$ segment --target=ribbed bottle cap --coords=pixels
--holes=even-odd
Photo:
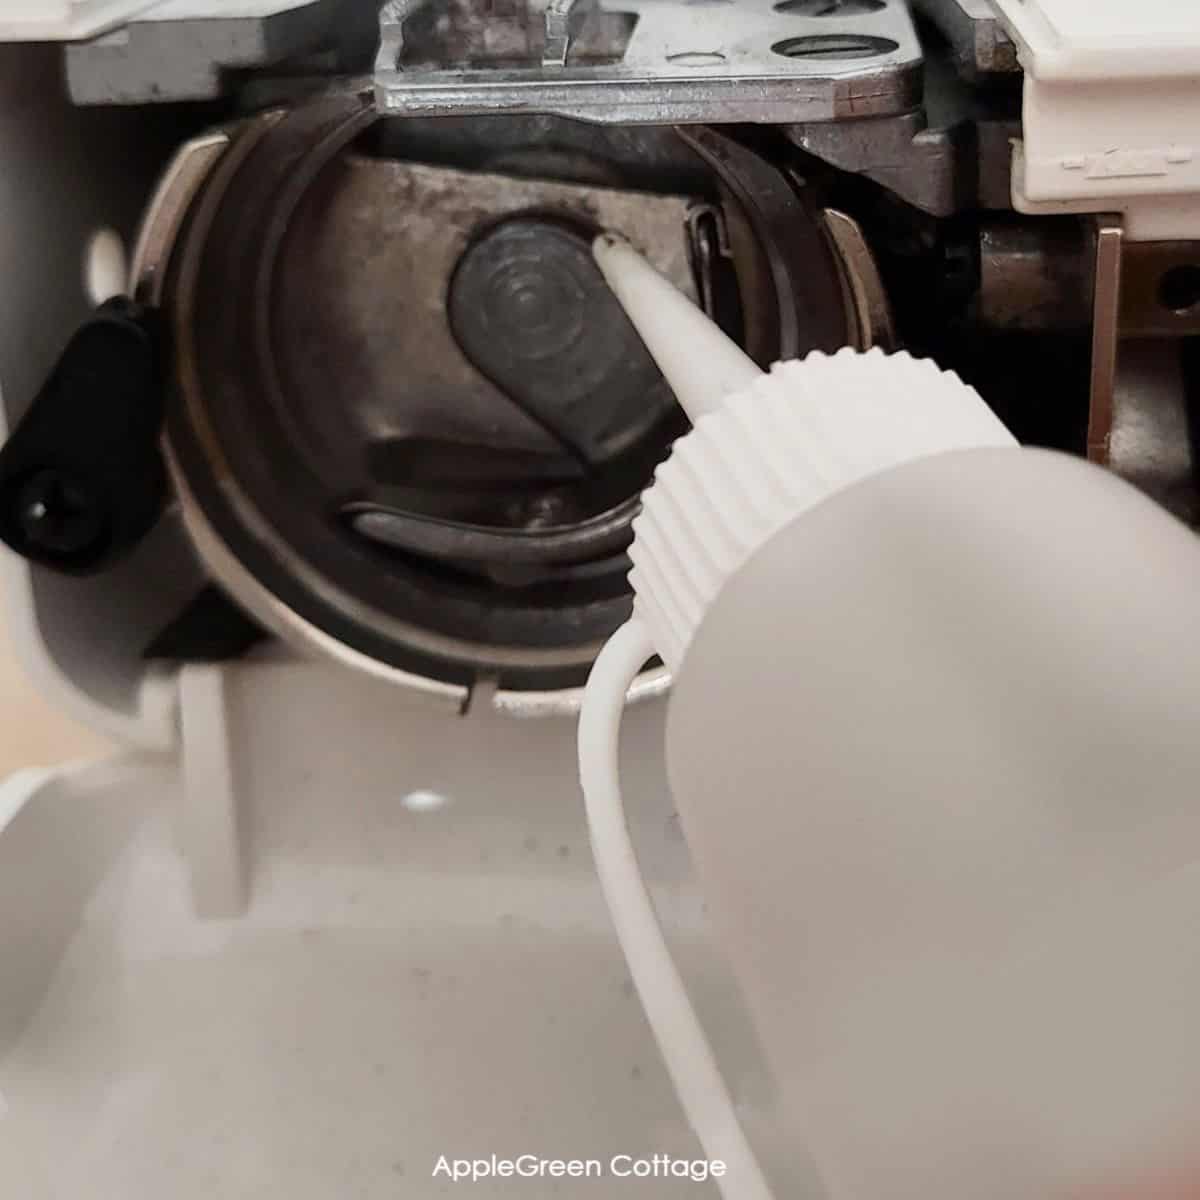
[[[890,467],[947,450],[1017,445],[1016,441],[975,390],[929,360],[913,359],[909,354],[845,349],[831,356],[820,353],[782,363],[730,397],[720,409],[700,417],[692,431],[678,440],[643,497],[643,511],[635,522],[631,578],[636,608],[667,667],[676,672],[705,612],[725,582],[776,531],[835,492]]]

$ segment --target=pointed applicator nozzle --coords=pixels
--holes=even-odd
[[[759,366],[622,237],[604,232],[593,243],[594,260],[693,424],[703,414],[720,408],[728,397],[749,385],[763,374]]]

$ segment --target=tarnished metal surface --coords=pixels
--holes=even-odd
[[[345,505],[361,502],[429,518],[456,538],[478,513],[487,534],[541,524],[553,532],[553,513],[532,502],[574,487],[579,462],[462,358],[446,324],[445,299],[451,271],[472,239],[507,214],[555,209],[565,218],[629,229],[668,273],[687,284],[686,199],[379,159],[368,154],[375,115],[359,96],[333,96],[269,122],[251,122],[218,164],[189,221],[169,302],[181,387],[168,415],[170,446],[181,488],[191,497],[197,543],[218,578],[277,631],[390,677],[426,679],[435,692],[491,679],[497,687],[551,692],[579,685],[605,636],[628,616],[630,601],[620,552],[543,585],[514,561],[465,563],[441,546],[390,551],[350,529]],[[605,465],[578,514],[583,521],[612,507],[604,488],[619,483],[626,500],[637,495],[683,418],[665,397],[662,432],[648,439],[635,478]],[[447,373],[461,372],[462,389],[450,386]]]
[[[1120,320],[1122,335],[1126,337],[1179,337],[1200,334],[1200,242],[1136,242],[1126,244],[1123,257]]]
[[[699,292],[700,307],[720,328],[739,330],[741,321],[740,299],[736,295],[735,272],[726,219],[720,205],[704,201],[692,206],[688,215],[688,231],[693,268]]]
[[[208,174],[229,144],[229,134],[223,130],[203,135],[186,143],[178,150],[161,179],[143,218],[130,264],[130,293],[140,304],[157,305],[161,299],[165,271],[171,251],[191,205]]]
[[[580,565],[593,572],[605,553],[615,557],[628,546],[630,523],[641,507],[635,497],[609,511],[572,524],[527,524],[509,529],[451,521],[422,514],[363,503],[350,504],[345,511],[356,531],[380,544],[439,561],[456,562],[484,568],[490,576],[504,581],[510,568],[521,568],[522,576],[567,581]]]
[[[1021,125],[1019,116],[982,119],[975,124],[978,159],[978,189],[977,200],[980,208],[991,210],[1012,210],[1012,168],[1013,142],[1021,137]]]
[[[842,284],[834,252],[822,230],[820,215],[806,194],[805,186],[726,134],[707,127],[685,127],[679,133],[717,175],[722,184],[723,208],[739,283],[745,323],[747,352],[764,367],[779,359],[802,357],[813,349],[831,351],[850,343],[852,325],[842,304]]]
[[[587,8],[565,50],[562,45],[570,19],[555,1],[548,21],[530,19],[537,6],[522,10],[521,4],[458,0],[434,8],[435,0],[393,0],[380,11],[381,41],[374,77],[380,111],[410,114],[544,112],[609,123],[786,122],[896,114],[919,102],[921,50],[906,4],[895,3],[830,14],[789,10],[788,5],[696,4],[681,0],[622,0],[619,11]]]
[[[291,242],[307,250],[282,262],[277,348],[295,405],[312,424],[304,432],[315,453],[335,456],[344,444],[345,413],[320,402],[320,397],[353,393],[363,440],[380,445],[414,435],[476,443],[483,428],[492,447],[562,456],[562,440],[528,415],[461,353],[445,314],[451,278],[475,236],[506,217],[544,211],[588,225],[625,230],[672,282],[694,296],[685,237],[688,197],[630,192],[347,154],[326,170],[315,194],[298,215]],[[674,404],[669,392],[660,389],[650,396],[655,412],[642,415],[651,422]]]
[[[542,64],[546,67],[565,67],[569,56],[573,34],[571,26],[572,12],[582,8],[588,0],[547,0],[544,12],[544,43],[542,53]]]
[[[1016,47],[1003,28],[996,13],[987,0],[913,0],[914,7],[932,21],[951,46],[957,68],[967,77],[972,79],[1015,74],[1020,71]]]
[[[227,592],[268,630],[284,639],[286,643],[301,646],[332,661],[399,686],[424,703],[449,715],[462,714],[470,698],[470,688],[462,684],[453,684],[395,666],[351,647],[296,611],[271,590],[235,555],[210,521],[204,507],[190,487],[189,472],[183,468],[167,442],[166,457],[183,524],[200,560]]]
[[[1110,455],[1110,441],[1114,423],[1114,411],[1120,332],[1119,323],[1124,233],[1121,216],[1105,214],[1095,219],[1095,252],[1092,358],[1089,416],[1087,434],[1087,455],[1092,461],[1107,465]]]
[[[858,223],[845,213],[827,208],[822,214],[825,226],[834,245],[846,288],[848,313],[853,315],[856,326],[854,344],[857,349],[864,350],[877,346],[890,351],[898,347],[891,307],[874,256]]]
[[[924,113],[911,112],[891,118],[833,123],[817,122],[790,127],[789,135],[801,149],[842,170],[867,176],[921,210],[936,216],[948,216],[960,210],[971,198],[971,178],[964,173],[965,156],[972,154],[967,124],[929,129]]]
[[[1186,523],[1200,527],[1200,458],[1200,342],[1195,335],[1200,299],[1200,271],[1194,242],[1132,243],[1123,238],[1120,217],[1099,217],[1091,414],[1088,435],[1088,455],[1130,481]]]
[[[1136,340],[1122,344],[1120,369],[1115,390],[1108,466],[1188,524],[1200,526],[1200,491],[1198,487],[1196,450],[1191,425],[1198,415],[1189,412],[1189,402],[1196,395],[1195,382],[1181,374],[1180,355],[1160,340]],[[1196,356],[1185,351],[1182,370],[1190,374]]]
[[[1087,330],[1092,319],[1093,240],[1084,224],[1072,218],[1034,222],[1011,222],[986,224],[980,229],[980,274],[979,321],[996,330]]]
[[[866,176],[915,207],[934,216],[944,217],[969,209],[1011,210],[1011,138],[1021,136],[1019,94],[1009,89],[978,89],[958,78],[945,60],[931,54],[926,58],[922,104],[918,110],[885,118],[795,124],[786,129],[790,138],[805,151],[842,170]]]

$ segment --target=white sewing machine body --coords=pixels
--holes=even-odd
[[[0,1193],[25,1198],[435,1196],[448,1189],[438,1158],[595,1159],[637,1194],[696,1195],[697,1181],[634,1164],[641,1158],[701,1159],[634,993],[595,877],[576,772],[578,684],[626,593],[587,597],[539,644],[483,645],[464,668],[465,634],[427,645],[406,626],[371,658],[371,634],[303,591],[249,568],[247,529],[221,507],[221,464],[203,461],[204,423],[184,404],[166,416],[172,486],[153,528],[104,572],[79,576],[3,552],[8,620],[25,666],[47,698],[115,743],[110,761],[16,775],[0,788]],[[1104,36],[1088,40],[1082,5],[930,0],[916,6],[944,32],[970,21],[972,72],[1026,100],[1023,144],[1019,107],[979,123],[1006,166],[1002,184],[942,170],[945,127],[920,107],[921,44],[906,5],[854,4],[845,29],[879,59],[874,92],[849,65],[822,74],[824,19],[804,10],[804,53],[769,47],[813,86],[763,67],[725,25],[721,49],[647,38],[672,1],[631,0],[642,34],[624,33],[646,90],[617,91],[607,59],[561,61],[577,86],[557,92],[556,64],[539,58],[536,79],[506,64],[405,64],[423,36],[418,6],[385,5],[369,101],[388,123],[503,121],[535,87],[536,136],[483,164],[471,156],[493,133],[447,134],[507,214],[549,195],[577,217],[584,186],[604,211],[680,233],[656,265],[707,304],[723,277],[696,268],[707,253],[738,263],[747,348],[768,359],[844,344],[893,346],[904,339],[907,253],[879,239],[880,269],[871,254],[873,207],[857,221],[836,207],[859,186],[893,188],[915,229],[977,213],[978,297],[954,310],[984,342],[1022,332],[1084,339],[1081,445],[1188,518],[1199,518],[1179,340],[1199,335],[1200,185],[1179,116],[1194,130],[1200,15],[1152,4],[1138,45],[1126,47],[1118,2],[1086,6]],[[329,50],[325,27],[283,23],[293,8],[328,19],[337,5],[171,3],[0,5],[0,147],[0,417],[14,429],[92,304],[83,280],[97,231],[116,230],[155,268],[130,287],[168,288],[174,342],[222,281],[202,276],[237,193],[236,156],[266,145],[322,90],[294,82]],[[668,678],[661,667],[644,674],[625,720],[624,777],[640,864],[744,1122],[781,1195],[819,1194],[710,923],[665,781],[662,744]],[[620,179],[601,169],[541,181],[535,153],[565,128],[710,129],[715,104],[734,105],[731,120],[779,125],[809,168],[832,163],[842,188],[764,225],[737,223],[727,133],[681,135],[717,178],[698,185],[652,137],[641,153],[668,182]],[[207,581],[216,580],[271,637],[220,661],[145,657],[145,649]],[[364,126],[355,125],[347,192],[386,168],[392,188],[432,186]],[[179,27],[224,24],[171,107],[148,100],[175,53]],[[600,1185],[527,1164],[524,1178],[482,1178],[476,1195],[573,1196]],[[1105,165],[1106,69],[1146,105]],[[819,259],[838,319],[789,314],[787,288]],[[170,162],[198,174],[174,221],[157,183]],[[665,67],[730,73],[726,92],[681,84]],[[236,22],[247,21],[289,51],[245,50]],[[880,160],[853,140],[871,120],[887,123]],[[801,208],[820,231],[806,249],[786,245]],[[749,270],[748,228],[779,275]],[[537,430],[520,425],[517,452],[548,454]],[[622,580],[607,542],[587,562]],[[747,16],[759,40],[789,16]],[[150,246],[165,218],[179,246]],[[229,91],[262,71],[262,95]],[[912,161],[890,174],[896,136]],[[1153,298],[1171,282],[1185,289],[1176,304]],[[487,586],[519,588],[490,563]],[[552,4],[539,53],[552,55]],[[950,249],[937,271],[955,279]],[[604,513],[637,505],[634,491]]]

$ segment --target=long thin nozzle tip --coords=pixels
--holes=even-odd
[[[607,277],[614,257],[618,255],[622,247],[632,249],[629,242],[619,235],[610,231],[603,231],[595,237],[592,246],[593,255],[602,272]]]
[[[593,255],[598,267],[692,422],[705,413],[720,408],[728,396],[746,387],[762,374],[761,369],[683,293],[664,277],[621,235],[605,230],[593,241]]]

